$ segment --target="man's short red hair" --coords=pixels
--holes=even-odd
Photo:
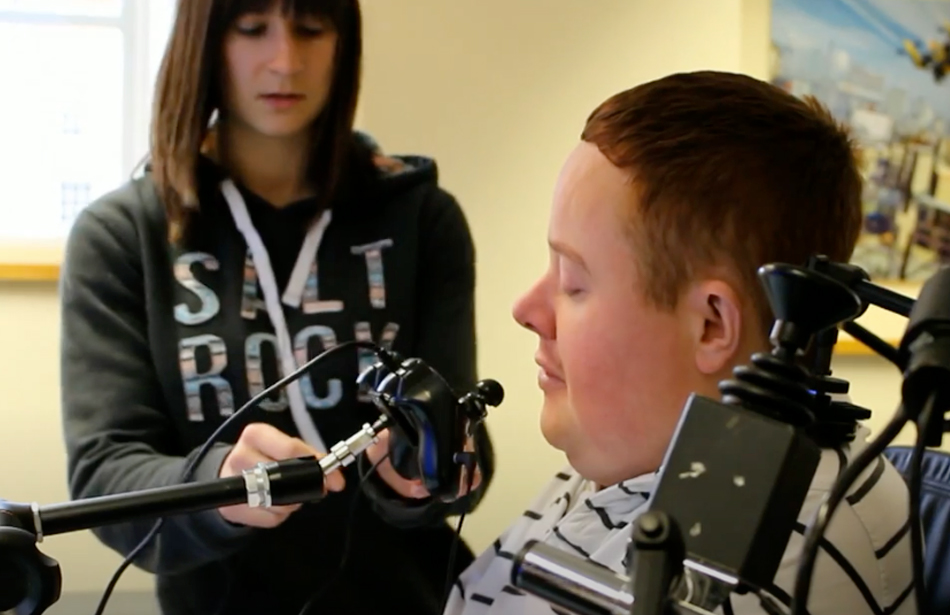
[[[755,274],[758,267],[769,262],[805,263],[809,256],[822,253],[837,261],[849,261],[860,231],[862,182],[852,141],[848,133],[819,102],[810,98],[803,100],[769,84],[744,75],[707,71],[673,75],[626,90],[605,101],[590,115],[581,138],[593,144],[616,166],[629,171],[640,205],[629,217],[629,231],[640,261],[649,299],[659,307],[673,309],[686,285],[710,265],[724,265],[736,273],[743,286],[736,290],[747,294],[768,329],[774,319]]]

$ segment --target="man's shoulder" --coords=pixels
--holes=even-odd
[[[812,581],[808,610],[813,615],[849,612],[855,614],[887,612],[897,615],[914,614],[913,600],[909,596],[913,581],[911,563],[909,493],[905,480],[885,457],[879,455],[859,477],[835,512],[822,538]],[[863,446],[863,442],[855,446],[825,451],[785,553],[775,584],[777,593],[786,600],[793,593],[805,535],[815,514],[836,482],[845,464],[851,463]]]
[[[897,541],[904,538],[909,545],[909,489],[903,477],[885,456],[879,455],[866,468],[850,488],[829,525],[826,540],[839,536],[859,541],[862,545],[883,558],[894,548]],[[846,465],[851,464],[867,444],[863,441],[840,450],[824,450],[805,505],[799,518],[799,525],[807,525],[815,511],[836,483]]]

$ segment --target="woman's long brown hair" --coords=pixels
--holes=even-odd
[[[262,11],[279,1],[283,10],[293,14],[315,14],[329,19],[338,32],[338,38],[333,83],[327,104],[313,128],[313,146],[308,177],[318,187],[321,209],[328,207],[349,153],[359,91],[362,48],[361,29],[361,14],[358,0],[179,0],[174,24],[157,80],[151,131],[150,163],[152,176],[167,213],[170,242],[179,242],[187,231],[189,214],[199,209],[197,168],[202,147],[208,137],[211,118],[222,102],[222,59],[225,33],[239,15],[253,11]]]

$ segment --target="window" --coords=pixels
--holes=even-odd
[[[61,204],[60,215],[62,221],[66,221],[73,220],[80,210],[90,202],[91,186],[89,183],[65,182],[61,184]]]
[[[120,18],[123,11],[123,0],[0,0],[0,12],[14,12],[34,17],[43,16],[103,17]]]
[[[82,132],[82,119],[77,115],[75,110],[67,110],[63,112],[61,131],[63,135],[80,135]]]
[[[0,98],[0,173],[5,193],[0,201],[0,240],[58,239],[63,238],[84,206],[128,179],[147,153],[151,100],[154,82],[174,13],[175,0],[0,0],[0,83],[4,84],[5,95]]]

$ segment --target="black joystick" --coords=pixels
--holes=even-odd
[[[759,268],[758,273],[775,318],[775,323],[769,339],[777,349],[797,354],[807,348],[813,336],[819,332],[855,318],[863,311],[862,302],[856,293],[835,279],[813,270],[782,264],[771,264]]]
[[[488,379],[477,382],[474,390],[459,398],[441,375],[419,359],[410,358],[396,365],[378,362],[360,374],[357,382],[361,393],[367,396],[389,420],[389,459],[396,472],[406,479],[421,480],[432,496],[448,501],[457,497],[461,470],[474,462],[474,456],[462,452],[468,437],[473,437],[476,428],[487,415],[486,406],[499,406],[504,399],[504,390],[498,382]]]
[[[759,268],[758,275],[776,319],[769,338],[774,348],[771,353],[758,353],[752,356],[752,366],[739,366],[734,371],[734,379],[723,381],[719,386],[724,402],[754,408],[764,415],[801,427],[808,427],[815,424],[814,397],[810,384],[810,376],[798,361],[817,333],[858,316],[862,309],[861,300],[851,289],[833,278],[812,270],[787,264],[771,264]]]

